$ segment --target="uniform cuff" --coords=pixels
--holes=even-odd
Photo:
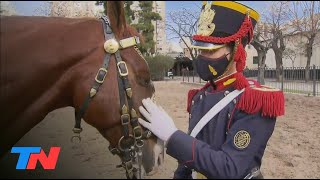
[[[194,151],[195,147],[196,139],[188,135],[180,130],[178,130],[171,136],[167,144],[167,148],[166,153],[174,158],[178,160],[178,162],[187,166],[191,166],[193,164],[195,156],[194,158],[194,154],[195,155]]]

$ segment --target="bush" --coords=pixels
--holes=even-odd
[[[174,63],[174,59],[172,57],[168,56],[160,55],[156,55],[158,56],[152,57],[150,56],[145,58],[147,61],[150,71],[152,80],[155,81],[163,80],[168,70],[173,67]]]

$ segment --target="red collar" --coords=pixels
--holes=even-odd
[[[223,89],[233,86],[234,86],[237,79],[237,74],[239,73],[234,73],[234,74],[224,77],[214,82],[215,88],[213,86],[212,91],[212,92],[224,90]],[[206,89],[211,86],[211,83],[209,82],[205,84],[201,89],[201,90]]]

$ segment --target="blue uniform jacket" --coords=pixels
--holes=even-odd
[[[167,154],[178,160],[179,165],[174,174],[174,178],[191,178],[192,169],[204,175],[208,178],[244,178],[250,172],[252,168],[261,166],[261,162],[267,143],[273,132],[275,126],[276,118],[264,117],[259,112],[255,114],[248,114],[236,108],[235,105],[243,94],[242,92],[234,101],[232,101],[223,109],[202,129],[198,135],[194,138],[179,130],[174,133],[167,142]],[[203,115],[207,112],[230,92],[234,90],[234,86],[226,89],[218,91],[213,91],[211,86],[206,89],[201,90],[193,97],[189,117],[189,134]]]

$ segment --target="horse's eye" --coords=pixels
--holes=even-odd
[[[150,78],[146,78],[138,77],[137,80],[139,84],[146,87],[150,86],[151,82],[151,79]]]
[[[146,79],[145,81],[144,79],[144,83],[146,86],[150,85],[150,81],[151,83],[150,79]]]

